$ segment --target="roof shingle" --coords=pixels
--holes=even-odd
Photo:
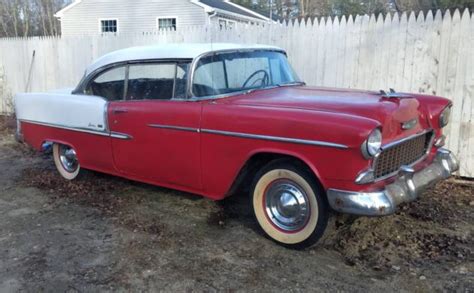
[[[253,14],[247,11],[246,10],[227,2],[228,1],[216,0],[200,0],[199,2],[211,7],[214,8],[238,14],[249,17],[256,18],[262,20],[267,20],[264,16],[260,16],[257,14]]]

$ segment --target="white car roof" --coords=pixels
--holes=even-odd
[[[122,62],[137,60],[162,59],[193,59],[201,55],[217,51],[230,50],[247,50],[256,49],[285,51],[279,47],[264,45],[249,45],[226,43],[178,43],[176,44],[165,44],[149,46],[133,47],[112,52],[101,57],[94,61],[86,70],[86,75],[104,66],[111,64]]]

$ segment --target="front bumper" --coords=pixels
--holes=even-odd
[[[459,169],[459,165],[457,160],[453,154],[447,149],[439,149],[433,162],[422,170],[415,172],[412,168],[404,166],[399,170],[399,176],[396,181],[386,186],[383,190],[374,192],[359,192],[330,189],[327,192],[329,204],[335,210],[339,212],[344,213],[367,216],[380,216],[392,214],[401,203],[408,202],[415,200],[423,190],[441,180],[450,177],[452,173]]]

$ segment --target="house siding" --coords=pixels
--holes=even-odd
[[[84,0],[65,12],[61,18],[61,27],[63,36],[87,35],[101,34],[100,30],[99,19],[118,19],[119,34],[150,32],[157,31],[156,22],[157,17],[177,17],[177,27],[190,26],[205,25],[207,20],[207,16],[203,8],[186,0],[137,0],[133,1],[127,0]]]

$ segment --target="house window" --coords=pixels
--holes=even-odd
[[[102,19],[101,21],[100,19],[101,28],[101,32],[104,33],[117,33],[118,31],[118,20],[116,19]]]
[[[235,25],[235,21],[228,20],[220,18],[219,18],[218,22],[221,30],[228,29],[233,29]]]
[[[222,19],[219,19],[219,26],[221,30],[226,29],[226,20]]]
[[[175,18],[158,18],[157,21],[158,28],[159,30],[166,29],[176,30],[177,26],[177,19]]]

